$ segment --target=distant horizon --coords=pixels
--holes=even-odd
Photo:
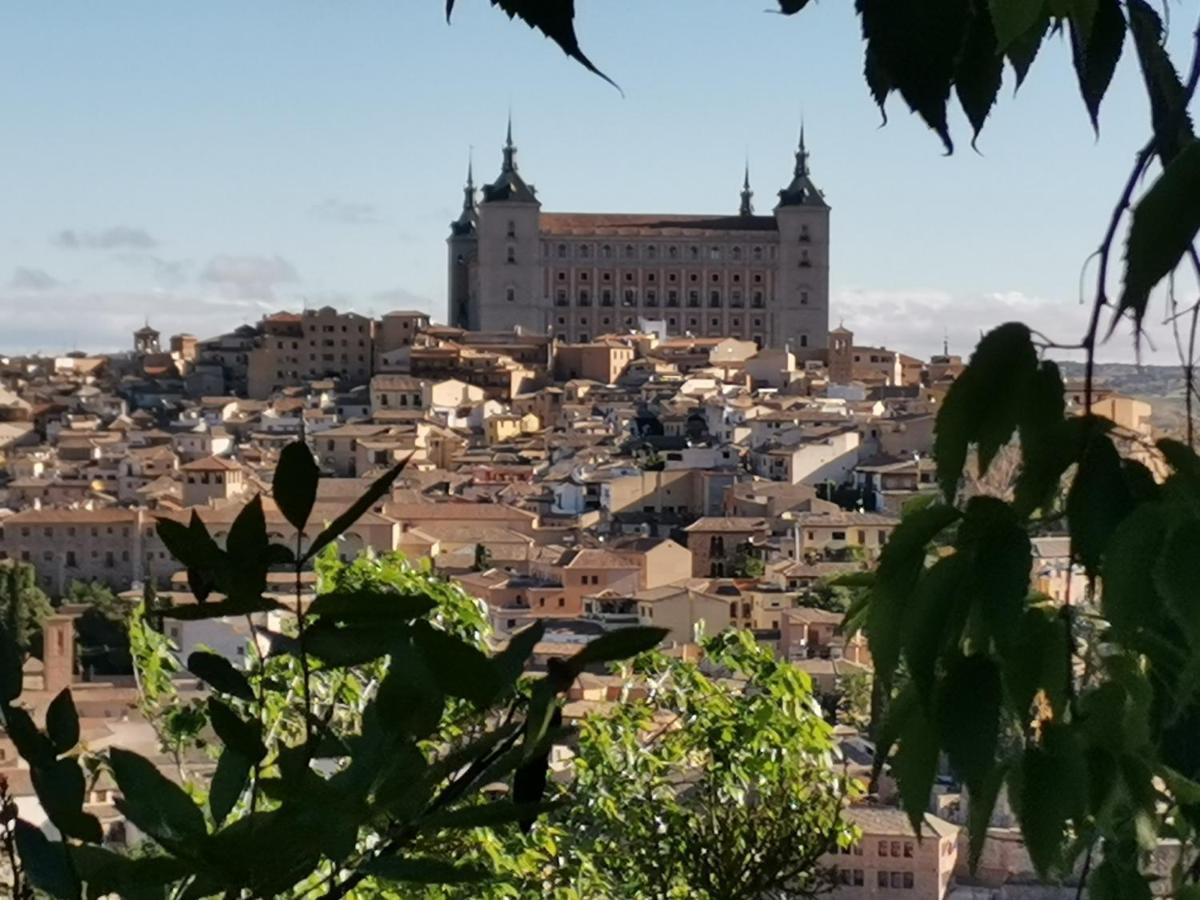
[[[801,122],[806,127],[813,177],[832,207],[831,325],[843,322],[866,341],[927,358],[949,337],[952,352],[967,357],[981,334],[1003,321],[1020,320],[1063,343],[1076,342],[1085,331],[1088,306],[1080,303],[1080,280],[1140,139],[1144,115],[1141,76],[1133,53],[1123,55],[1095,137],[1076,94],[1069,50],[1050,40],[1014,101],[1011,71],[975,153],[964,119],[953,121],[959,150],[946,158],[937,139],[893,97],[886,127],[863,84],[861,33],[851,9],[813,3],[800,16],[763,15],[761,5],[704,0],[646,5],[627,0],[579,5],[579,28],[592,58],[622,85],[623,95],[566,58],[553,45],[485,3],[462,4],[447,27],[442,2],[295,9],[294,0],[173,6],[142,0],[111,6],[64,0],[7,9],[0,40],[0,80],[9,139],[0,149],[0,354],[77,345],[118,350],[147,315],[169,330],[212,336],[277,308],[328,304],[368,315],[406,306],[445,318],[447,225],[457,215],[469,158],[478,183],[494,179],[510,109],[522,173],[537,186],[546,209],[660,214],[735,213],[746,163],[759,211],[766,213],[788,178]],[[1158,315],[1142,348],[1148,362],[1170,364],[1175,348]],[[1124,324],[1099,358],[1133,360],[1136,350]],[[1174,29],[1169,39],[1183,47],[1187,29]]]

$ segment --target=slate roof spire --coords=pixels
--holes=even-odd
[[[806,205],[823,207],[827,206],[821,191],[816,187],[811,178],[809,164],[809,154],[806,147],[805,130],[802,122],[792,181],[788,186],[779,192],[779,207]]]
[[[750,187],[748,159],[745,166],[743,186],[740,197],[741,201],[739,211],[740,216],[751,216],[755,213],[752,204],[753,192]]]

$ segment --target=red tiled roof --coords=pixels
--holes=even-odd
[[[718,234],[733,231],[751,231],[766,232],[778,230],[774,216],[691,215],[561,213],[541,213],[538,227],[542,234],[559,235],[613,235],[648,236],[657,234],[665,236]]]

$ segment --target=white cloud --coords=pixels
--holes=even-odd
[[[317,218],[330,222],[340,224],[358,225],[375,224],[380,221],[378,210],[375,205],[370,203],[332,198],[327,198],[313,206],[310,210],[310,214]]]
[[[232,330],[242,324],[257,322],[266,310],[265,305],[254,301],[162,291],[77,291],[61,287],[41,292],[36,303],[30,303],[27,295],[0,292],[0,319],[5,325],[0,331],[0,354],[39,351],[51,353],[77,349],[93,353],[130,349],[133,332],[147,320],[166,335],[189,331],[203,338]]]
[[[62,249],[75,250],[83,249],[94,250],[147,250],[156,247],[159,243],[144,228],[121,225],[95,230],[65,229],[52,236],[51,242]]]
[[[59,286],[60,282],[42,269],[26,267],[16,267],[9,282],[9,287],[18,291],[46,291]]]
[[[226,296],[242,299],[272,299],[278,285],[299,282],[299,276],[294,266],[278,255],[271,257],[219,255],[209,260],[199,274],[200,281],[213,284]]]

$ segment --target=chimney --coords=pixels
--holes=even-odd
[[[68,687],[74,682],[75,644],[74,617],[67,615],[50,615],[43,622],[43,688],[49,694],[56,695],[64,688]]]

